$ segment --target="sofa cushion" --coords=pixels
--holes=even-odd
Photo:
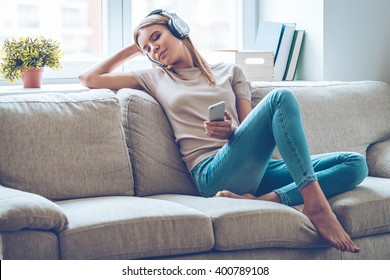
[[[62,230],[67,226],[68,222],[66,216],[60,207],[51,201],[41,196],[31,193],[21,191],[0,186],[0,231],[17,231],[23,229],[34,229],[51,230],[57,232]]]
[[[117,93],[122,105],[123,123],[132,163],[135,183],[135,189],[136,195],[141,196],[166,193],[189,194],[198,194],[194,186],[188,171],[183,161],[171,127],[162,109],[156,100],[144,92],[136,90],[126,89],[122,89]]]
[[[0,97],[0,134],[2,138],[0,142],[0,185],[38,194],[53,200],[92,196],[111,195],[129,195],[133,194],[132,172],[122,127],[119,101],[111,91],[105,90],[94,90],[86,92],[67,94],[51,93]]]
[[[360,185],[352,190],[336,196],[330,199],[329,201],[335,213],[347,232],[354,238],[359,237],[377,234],[386,233],[390,231],[390,179],[373,177],[367,177]]]
[[[390,178],[390,139],[388,141],[377,143],[370,146],[367,150],[367,162],[369,170],[369,175],[372,176]]]
[[[167,195],[152,196],[156,199],[174,202],[190,207],[209,215],[212,219],[215,238],[215,248],[224,251],[246,249],[280,247],[278,248],[305,248],[324,247],[328,246],[318,233],[313,225],[307,217],[293,208],[280,204],[265,201],[224,198],[207,198],[191,196],[175,195]]]
[[[65,212],[69,220],[69,227],[60,233],[61,254],[63,259],[127,259],[180,254],[207,251],[213,247],[214,241],[211,220],[207,215],[190,208],[170,202],[146,198],[134,197],[115,196],[109,197],[89,198],[58,202]]]
[[[255,105],[267,94],[275,88],[286,87],[290,88],[295,94],[301,106],[303,122],[310,150],[312,154],[319,154],[336,151],[350,151],[357,152],[364,155],[369,144],[390,139],[390,86],[382,82],[366,81],[361,82],[259,82],[253,83],[252,104]]]

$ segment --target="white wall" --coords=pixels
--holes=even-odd
[[[306,33],[297,78],[303,80],[378,80],[390,83],[390,0],[384,0],[263,0],[259,0],[259,21],[265,20],[287,22],[296,22],[299,29],[305,29]]]
[[[378,80],[390,83],[390,0],[324,0],[324,7],[324,65],[323,72],[325,80]]]

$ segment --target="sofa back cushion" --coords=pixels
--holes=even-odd
[[[142,91],[127,89],[121,89],[117,94],[121,102],[123,123],[132,164],[135,184],[135,193],[139,196],[143,196],[166,193],[170,193],[195,195],[197,192],[186,167],[181,157],[178,145],[176,144],[173,131],[160,105],[153,97]]]
[[[369,175],[372,176],[379,177],[390,178],[390,140],[384,142],[380,142],[372,145],[367,149],[367,162],[369,170]]]
[[[50,93],[0,97],[0,184],[7,187],[38,194],[53,200],[108,195],[133,195],[133,184],[132,171],[122,128],[120,106],[117,97],[109,90],[93,90],[88,92],[68,94]]]
[[[359,82],[285,82],[281,83],[273,82],[269,83],[263,82],[253,83],[252,106],[256,105],[265,95],[275,88],[286,87],[290,88],[295,94],[301,107],[304,127],[308,142],[309,147],[312,154],[318,154],[337,151],[352,151],[365,155],[367,147],[371,144],[376,142],[383,141],[390,138],[390,86],[382,82],[366,81]]]

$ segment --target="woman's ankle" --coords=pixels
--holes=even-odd
[[[303,198],[304,204],[304,208],[308,211],[312,212],[313,211],[321,211],[325,209],[329,209],[330,207],[329,203],[324,194],[318,182],[319,181],[312,181],[301,189],[301,194]]]

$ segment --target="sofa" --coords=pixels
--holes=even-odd
[[[156,101],[143,91],[124,89],[114,92],[103,88],[68,94],[54,93],[0,96],[0,259],[72,259],[199,259],[390,259],[390,86],[385,83],[373,81],[345,82],[252,82],[252,101],[253,107],[274,88],[285,87],[292,89],[301,106],[302,116],[310,150],[312,155],[340,151],[354,151],[366,156],[370,175],[353,190],[330,198],[330,203],[339,220],[354,241],[363,250],[358,254],[342,252],[330,246],[322,239],[309,219],[299,211],[302,206],[290,207],[272,202],[225,198],[202,198],[197,192],[182,160],[171,128],[162,109]],[[276,150],[274,157],[280,157]]]

